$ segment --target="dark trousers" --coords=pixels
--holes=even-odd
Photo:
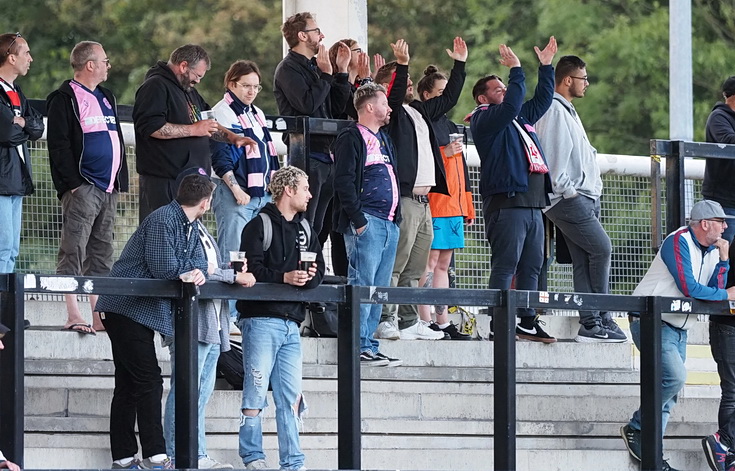
[[[720,376],[721,398],[718,414],[718,423],[721,442],[729,447],[733,447],[735,443],[735,326],[709,321],[710,344],[713,357],[716,362],[719,376]]]
[[[175,198],[178,191],[177,180],[147,175],[139,175],[139,223],[142,223],[145,218],[152,212],[160,207],[167,205]]]
[[[333,186],[334,178],[334,165],[322,162],[314,158],[310,158],[308,175],[309,185],[309,190],[313,198],[309,201],[305,216],[310,223],[317,234],[321,232],[322,227],[329,204],[333,198],[334,190]]]
[[[115,367],[115,384],[110,416],[110,434],[112,458],[116,460],[134,456],[139,451],[135,434],[135,424],[137,419],[143,458],[166,453],[162,424],[162,411],[161,404],[163,388],[163,382],[155,351],[154,338],[154,331],[122,315],[107,312],[104,316],[103,322],[111,342],[113,359]]]

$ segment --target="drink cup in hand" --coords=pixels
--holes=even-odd
[[[304,271],[308,271],[308,270],[316,260],[317,256],[316,252],[304,251],[300,251],[300,264],[299,269]]]
[[[246,257],[246,252],[242,251],[230,251],[230,261],[232,267],[236,273],[243,271],[245,263]]]

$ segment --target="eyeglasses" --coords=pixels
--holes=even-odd
[[[725,224],[726,222],[726,220],[722,218],[711,218],[709,219],[704,219],[707,221],[720,222],[718,223]]]
[[[307,33],[311,32],[315,32],[318,34],[316,35],[321,35],[321,31],[320,28],[312,28],[314,29],[309,29],[303,30],[301,31]]]
[[[17,39],[22,37],[22,36],[20,32],[16,32],[15,34],[15,38],[13,40],[10,44],[6,52],[6,55],[10,55],[12,53],[10,52]]]
[[[350,50],[353,52],[360,53],[361,53],[364,51],[360,48],[355,48]]]
[[[203,79],[204,75],[204,74],[201,75],[195,72],[192,68],[187,66],[187,70],[193,73],[197,78],[200,82]]]
[[[103,60],[90,60],[93,62],[101,62],[105,64],[108,68],[110,65],[110,61],[109,59],[105,59]]]
[[[589,83],[589,77],[587,76],[581,77],[573,76],[569,76],[570,78],[577,79],[581,80],[587,83]]]
[[[243,84],[238,82],[234,82],[239,86],[243,88],[243,89],[252,91],[256,93],[259,93],[263,88],[260,84],[256,85]]]

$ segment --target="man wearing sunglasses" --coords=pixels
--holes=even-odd
[[[30,155],[26,142],[39,139],[45,130],[41,115],[31,108],[15,80],[28,73],[32,59],[28,43],[20,33],[8,33],[0,35],[0,157],[1,167],[0,176],[0,262],[0,273],[13,273],[15,266],[15,261],[19,251],[21,227],[22,202],[24,196],[32,194],[34,190]]]

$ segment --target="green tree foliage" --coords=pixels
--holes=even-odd
[[[649,139],[668,137],[668,2],[644,0],[500,0],[490,3],[484,0],[369,0],[368,5],[370,52],[383,54],[389,61],[393,58],[389,43],[403,37],[410,43],[412,80],[418,81],[426,65],[434,63],[447,72],[452,64],[445,52],[455,35],[463,36],[470,49],[467,81],[460,101],[450,117],[459,122],[474,106],[470,90],[477,78],[493,72],[507,78],[508,70],[498,64],[498,45],[505,42],[517,53],[526,71],[529,97],[535,85],[537,60],[532,46],[543,46],[551,34],[557,37],[560,54],[577,54],[587,62],[592,83],[585,98],[576,102],[595,147],[604,153],[647,154]],[[200,43],[210,52],[214,65],[198,88],[212,105],[221,97],[223,73],[232,61],[243,58],[254,60],[262,67],[264,89],[257,103],[271,114],[277,111],[272,95],[272,74],[283,53],[279,27],[282,19],[281,2],[273,0],[170,0],[31,0],[5,12],[0,19],[0,31],[20,31],[28,38],[35,60],[28,76],[19,81],[29,97],[42,98],[72,74],[67,59],[73,44],[84,39],[98,40],[104,45],[113,64],[107,85],[116,92],[121,103],[130,103],[148,68],[158,60],[165,60],[174,48],[185,43]],[[735,35],[735,0],[692,0],[693,30],[695,139],[702,141],[705,118],[719,97],[719,87],[731,72],[730,67]],[[320,17],[320,26],[329,29],[329,18]]]

